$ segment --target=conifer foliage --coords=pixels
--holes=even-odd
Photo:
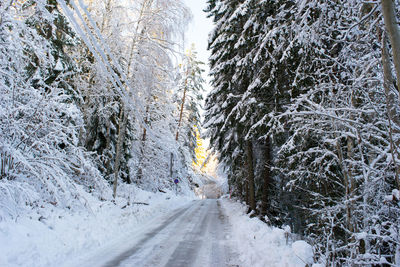
[[[396,32],[398,27],[385,27],[382,11],[382,6],[391,9],[390,21],[399,20],[398,1],[309,1],[209,0],[206,11],[216,24],[210,36],[209,47],[211,54],[210,63],[213,89],[207,97],[205,124],[212,144],[218,152],[227,172],[230,192],[237,197],[246,201],[253,216],[258,214],[266,222],[276,225],[288,224],[295,233],[311,240],[314,245],[316,260],[326,266],[349,266],[383,264],[394,266],[399,264],[399,222],[398,121],[399,111],[398,92],[395,87],[395,74],[397,45],[387,29]]]

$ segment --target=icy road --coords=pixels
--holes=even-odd
[[[227,221],[221,209],[220,204],[217,199],[206,199],[208,200],[195,201],[190,205],[179,209],[155,222],[147,226],[145,231],[142,230],[140,235],[134,236],[135,241],[131,245],[118,255],[104,263],[102,266],[107,267],[115,266],[146,267],[162,266],[169,267],[205,267],[238,266],[231,262],[232,255],[229,244],[228,226]]]

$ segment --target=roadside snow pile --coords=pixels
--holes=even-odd
[[[237,247],[235,249],[239,254],[239,259],[243,266],[260,267],[296,267],[313,266],[313,251],[311,246],[304,241],[297,241],[293,243],[289,242],[287,243],[285,234],[289,231],[268,226],[257,218],[249,218],[246,214],[247,208],[242,204],[225,199],[222,199],[221,201],[225,214],[229,217],[229,221],[232,226],[232,235],[233,245]]]
[[[84,210],[77,212],[67,212],[50,204],[14,220],[6,220],[0,221],[0,266],[8,267],[21,266],[73,266],[74,264],[69,265],[68,262],[81,258],[100,249],[109,243],[122,238],[156,216],[160,216],[188,203],[195,196],[176,196],[174,192],[160,193],[155,194],[150,192],[131,187],[133,200],[128,201],[124,198],[118,198],[115,204],[110,201],[100,201],[87,194],[86,199],[90,206],[91,214]],[[147,202],[149,205],[142,204]]]

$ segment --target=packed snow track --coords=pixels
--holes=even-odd
[[[145,231],[142,231],[140,235],[131,236],[135,240],[130,247],[102,265],[106,267],[122,266],[127,267],[152,267],[156,266],[175,267],[205,267],[238,266],[230,263],[231,253],[229,246],[229,240],[227,220],[222,211],[218,200],[214,199],[203,200],[195,201],[190,205],[183,207],[147,226]]]

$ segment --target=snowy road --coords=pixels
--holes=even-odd
[[[103,267],[120,266],[143,267],[147,266],[184,267],[207,267],[238,266],[230,263],[231,253],[228,242],[229,237],[228,232],[228,224],[217,199],[207,199],[209,200],[196,201],[191,205],[177,210],[162,219],[153,225],[149,225],[146,231],[142,232],[140,236],[135,236],[136,241],[132,246],[113,259],[105,263]]]

